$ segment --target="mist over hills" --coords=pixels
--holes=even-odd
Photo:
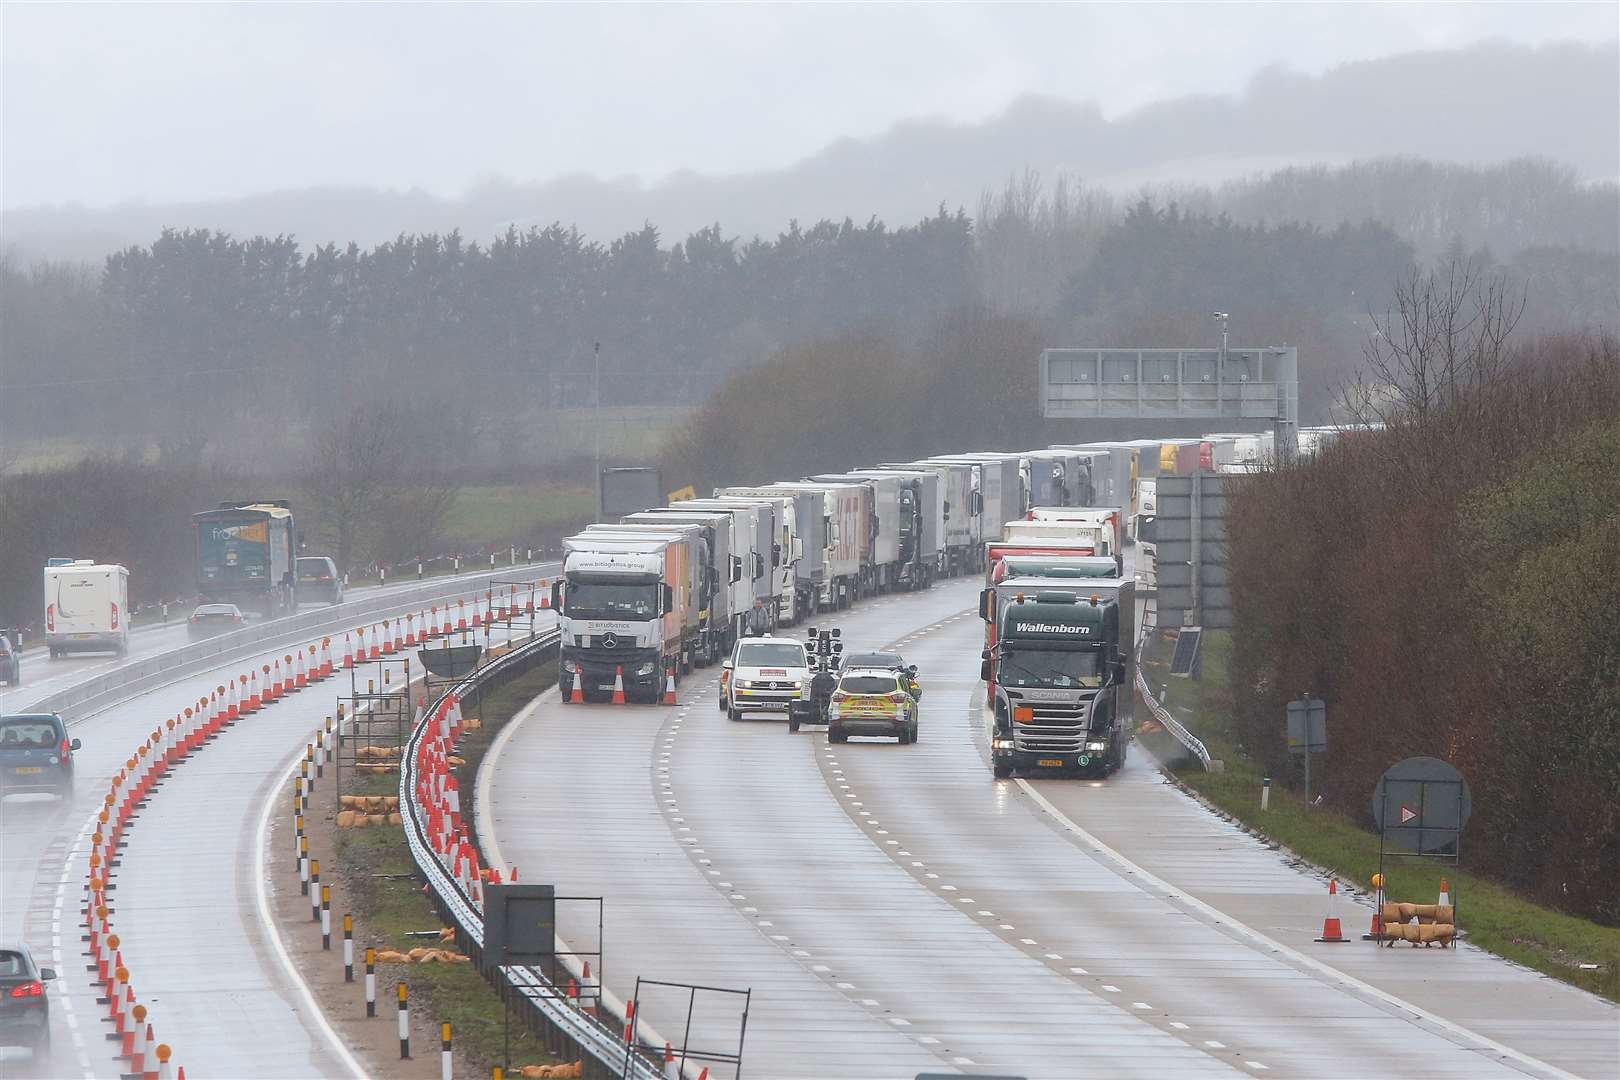
[[[1442,162],[1481,164],[1530,155],[1564,162],[1583,181],[1620,177],[1620,145],[1613,126],[1620,111],[1620,45],[1553,45],[1536,48],[1488,42],[1462,50],[1410,53],[1340,66],[1315,77],[1272,66],[1255,74],[1241,96],[1185,96],[1108,119],[1093,104],[1027,96],[984,123],[958,124],[932,118],[909,121],[872,140],[839,139],[789,168],[730,177],[681,172],[651,183],[636,179],[570,175],[529,182],[489,179],[453,200],[422,192],[335,186],[252,194],[222,202],[19,208],[0,215],[5,244],[17,260],[64,259],[96,261],[125,245],[150,243],[163,227],[209,227],[241,236],[291,234],[307,249],[329,241],[370,245],[406,233],[459,231],[480,243],[514,223],[522,227],[562,221],[593,238],[608,239],[651,222],[670,240],[718,221],[726,236],[774,236],[791,220],[915,221],[942,206],[974,210],[980,194],[1026,168],[1048,175],[1079,175],[1089,183],[1127,194],[1147,184],[1214,184],[1282,166],[1406,155]]]

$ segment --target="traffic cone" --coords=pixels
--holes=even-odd
[[[622,675],[622,665],[616,665],[615,680],[611,700],[611,704],[620,705],[626,704],[625,690]]]
[[[257,672],[253,672],[249,674],[251,679],[247,709],[244,711],[251,712],[256,712],[261,706],[261,700],[260,691],[258,685]]]
[[[379,643],[378,638],[380,631],[377,624],[373,624],[371,631],[371,641],[369,647],[369,659],[378,659],[382,654],[382,649]]]
[[[456,628],[457,631],[464,631],[468,628],[464,598],[458,601],[458,606]]]
[[[635,1004],[633,1000],[626,1003],[623,1040],[626,1045],[632,1044],[634,1039],[635,1018],[634,1013]]]
[[[1341,943],[1350,940],[1342,934],[1341,924],[1338,912],[1338,897],[1335,879],[1330,879],[1329,888],[1329,903],[1328,912],[1324,918],[1322,935],[1315,941],[1326,943]]]
[[[304,660],[304,654],[301,650],[295,654],[295,664],[294,685],[295,689],[304,689],[307,685],[308,680]]]
[[[584,963],[580,980],[580,993],[583,1009],[588,1015],[595,1016],[597,1012],[597,996],[591,975],[591,969],[588,959]]]
[[[672,706],[677,704],[674,672],[673,665],[666,670],[666,685],[663,697],[663,704],[667,706]]]
[[[351,636],[348,631],[344,633],[344,650],[342,664],[343,669],[352,669],[354,665],[354,659],[351,642]]]
[[[1439,893],[1437,905],[1443,907],[1452,907],[1449,891],[1449,884],[1447,878],[1442,878],[1440,882]]]
[[[406,631],[404,641],[404,646],[408,648],[414,647],[416,643],[415,620],[415,615],[412,613],[406,615]]]
[[[574,672],[570,703],[575,704],[584,704],[584,698],[582,685],[583,679],[583,669]]]
[[[665,1080],[680,1080],[678,1068],[671,1044],[666,1040],[663,1059],[663,1071]]]
[[[549,579],[542,579],[540,583],[540,599],[539,606],[541,610],[547,610],[551,609]]]

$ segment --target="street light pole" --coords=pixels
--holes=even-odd
[[[600,381],[601,370],[600,361],[600,342],[594,342],[593,347],[593,414],[592,419],[593,443],[594,483],[598,497],[598,509],[601,504],[601,404]]]

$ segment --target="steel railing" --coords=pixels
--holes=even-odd
[[[1139,655],[1136,676],[1136,689],[1152,715],[1163,727],[1185,747],[1197,757],[1206,770],[1210,769],[1211,758],[1205,745],[1170,714],[1168,710],[1152,696],[1142,669]]]
[[[560,645],[560,631],[553,628],[494,660],[445,689],[422,714],[402,755],[399,796],[406,837],[412,858],[447,917],[454,921],[459,935],[470,943],[481,959],[484,936],[483,915],[453,874],[442,864],[429,843],[423,813],[415,798],[418,748],[449,694],[460,698],[506,676],[513,669],[525,665]],[[543,972],[530,966],[499,967],[493,977],[503,978],[535,1017],[554,1027],[611,1075],[658,1080],[664,1073],[639,1054],[630,1055],[629,1068],[622,1029],[613,1028],[568,1002],[565,990],[552,983]]]
[[[394,589],[337,606],[291,615],[128,662],[107,673],[86,680],[13,711],[52,712],[62,714],[70,723],[93,711],[140,694],[169,681],[205,671],[230,658],[270,645],[304,640],[312,633],[338,633],[383,613],[427,603],[481,597],[498,577],[510,576],[514,568],[508,568],[428,581],[415,588]],[[526,567],[536,573],[555,571],[559,565],[553,562]]]

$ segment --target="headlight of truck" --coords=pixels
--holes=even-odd
[[[1089,741],[1086,745],[1089,752],[1102,752],[1107,750],[1107,743],[1104,741]]]
[[[563,669],[569,673],[577,672],[579,668],[578,662],[572,659],[563,660]]]
[[[655,670],[655,665],[651,660],[638,666],[635,670],[636,676],[649,676],[653,674]]]

